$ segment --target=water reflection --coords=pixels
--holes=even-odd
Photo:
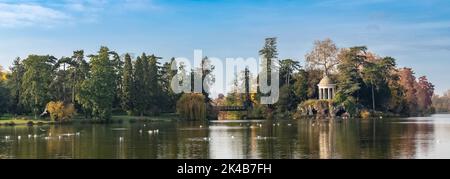
[[[317,158],[321,159],[340,158],[450,158],[450,115],[443,114],[420,118],[394,119],[327,121],[310,121],[306,120],[298,121],[238,121],[230,123],[217,122],[207,125],[194,122],[161,122],[112,125],[87,125],[27,127],[23,126],[9,127],[0,127],[0,158],[132,158],[159,158],[163,159],[182,158],[244,159],[251,158]]]

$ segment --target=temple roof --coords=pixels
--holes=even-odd
[[[319,85],[333,85],[334,84],[331,79],[327,76],[326,76],[320,81]]]

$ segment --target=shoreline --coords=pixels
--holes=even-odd
[[[167,114],[159,116],[132,116],[120,115],[112,116],[111,120],[108,121],[104,120],[95,120],[83,118],[78,117],[70,121],[60,122],[51,121],[47,120],[37,120],[24,117],[8,119],[5,119],[5,117],[0,117],[0,127],[28,126],[56,125],[61,125],[84,124],[122,124],[126,122],[130,124],[137,123],[159,122],[170,121],[176,121],[181,119],[175,114]],[[387,116],[382,119],[404,118],[415,117],[425,117],[433,115],[446,114],[450,114],[450,113],[435,113],[435,114],[412,116]],[[348,119],[362,120],[379,119],[375,117],[372,117],[368,119],[358,118],[350,118]],[[291,119],[294,120],[299,120],[312,119],[310,118],[302,118],[298,119]],[[279,118],[274,120],[280,120]],[[233,121],[232,119],[227,121]]]

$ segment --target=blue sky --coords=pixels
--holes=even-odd
[[[15,57],[25,57],[29,54],[51,54],[58,57],[71,55],[73,50],[83,49],[88,53],[94,53],[103,44],[121,53],[129,52],[137,54],[143,52],[154,53],[167,59],[171,57],[193,57],[193,49],[202,49],[205,55],[222,58],[229,57],[258,57],[258,50],[262,47],[265,37],[278,37],[280,58],[291,58],[303,61],[305,53],[311,49],[314,40],[329,38],[333,39],[339,47],[347,47],[359,45],[365,45],[376,54],[383,56],[391,56],[397,59],[399,66],[413,67],[417,76],[426,75],[436,86],[436,92],[440,94],[450,87],[450,1],[446,0],[309,0],[302,1],[290,0],[78,0],[0,0],[0,66],[9,67]]]

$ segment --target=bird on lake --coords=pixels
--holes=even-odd
[[[21,140],[21,136],[17,136],[17,139],[20,140]]]
[[[8,140],[10,139],[10,136],[5,136],[5,139]]]
[[[77,132],[76,135],[79,136],[80,134],[80,132]]]
[[[29,133],[28,138],[31,138],[33,136],[30,134]]]
[[[42,131],[42,132],[46,132],[47,131],[41,128],[38,129]]]
[[[119,141],[121,142],[125,139],[123,137],[119,137]]]

